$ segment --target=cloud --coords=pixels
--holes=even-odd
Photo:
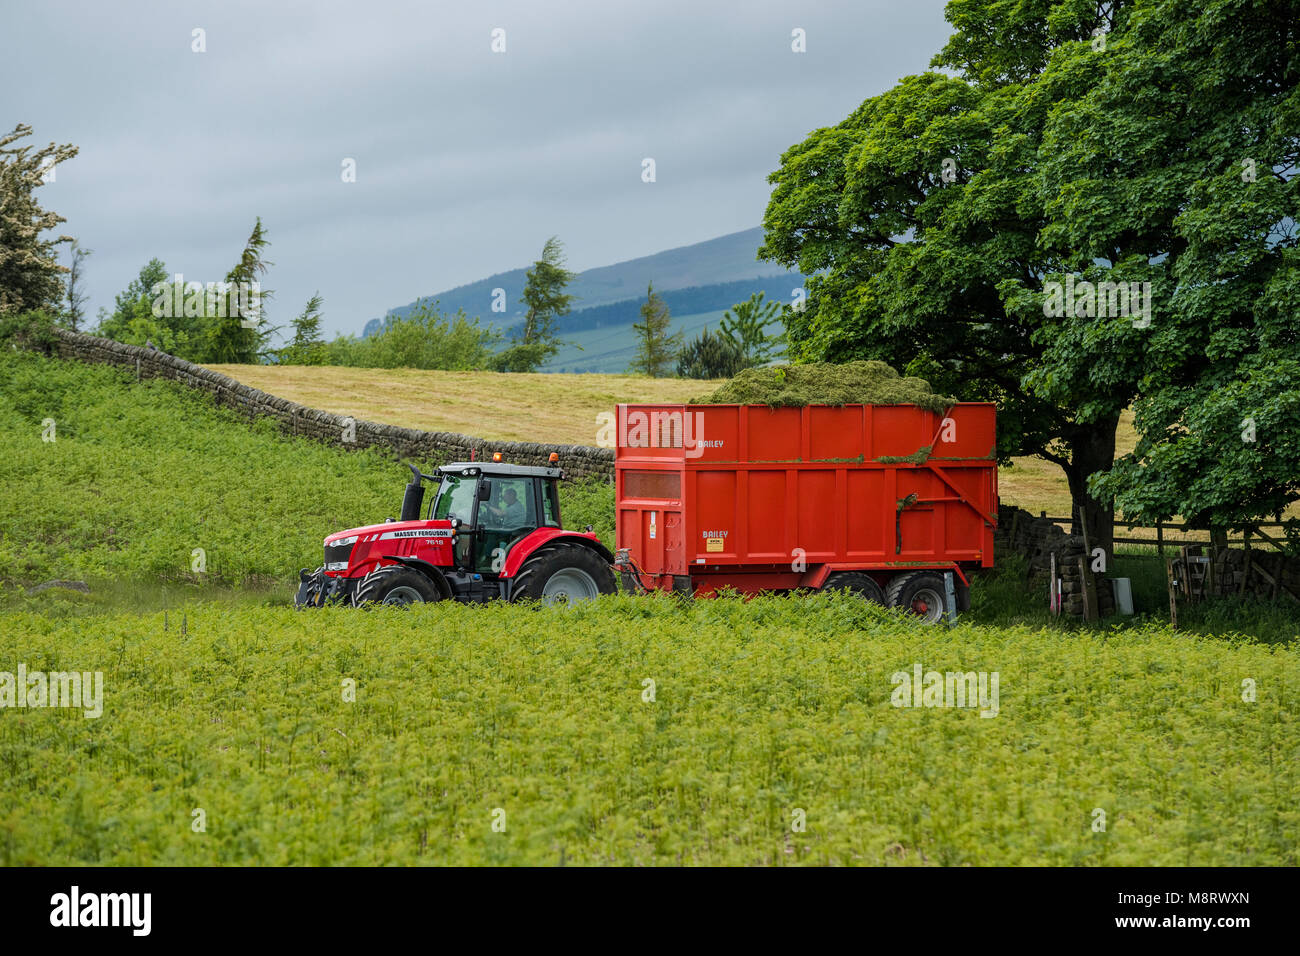
[[[677,1],[638,5],[606,2],[354,3],[157,2],[124,6],[86,2],[26,4],[6,13],[9,28],[0,39],[0,80],[6,117],[34,125],[36,140],[76,143],[82,150],[45,189],[43,202],[69,219],[62,229],[95,250],[87,272],[93,306],[108,306],[144,262],[155,255],[188,278],[218,280],[231,267],[258,214],[269,229],[273,323],[285,324],[317,288],[324,296],[327,329],[353,331],[391,306],[530,262],[551,233],[563,237],[574,269],[599,266],[759,224],[780,154],[814,129],[838,122],[864,99],[925,68],[948,34],[940,2],[768,2],[716,5]],[[791,53],[791,29],[807,32],[807,53]],[[641,182],[641,160],[655,158],[657,182]],[[343,159],[356,159],[357,183],[341,182]],[[494,28],[505,29],[506,53],[489,49]],[[190,50],[195,28],[205,30],[206,53]]]

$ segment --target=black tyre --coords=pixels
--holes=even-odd
[[[821,590],[827,591],[839,589],[847,590],[856,594],[870,602],[882,605],[886,603],[885,593],[878,583],[869,575],[864,572],[833,572],[822,586]]]
[[[593,599],[601,595],[616,593],[615,577],[611,565],[591,548],[578,544],[561,542],[543,547],[528,558],[513,579],[511,600],[538,600],[547,604],[566,603]]]
[[[931,572],[915,572],[898,576],[890,582],[886,595],[888,606],[906,609],[928,623],[937,623],[946,619],[948,611],[944,576]]]
[[[300,570],[300,585],[294,599],[294,606],[300,610],[307,607],[320,607],[325,603],[326,581],[323,566],[310,573],[305,568]]]
[[[437,601],[442,597],[440,591],[426,575],[415,569],[402,565],[381,566],[365,576],[354,593],[353,600],[356,607],[368,604],[381,604],[401,606]]]

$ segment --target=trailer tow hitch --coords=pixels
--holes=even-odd
[[[613,566],[619,573],[626,589],[630,592],[649,594],[649,589],[642,580],[644,574],[630,554],[630,550],[626,548],[620,548],[615,553],[615,560]]]

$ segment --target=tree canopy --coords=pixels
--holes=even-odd
[[[522,295],[526,308],[525,318],[510,347],[498,354],[493,361],[493,367],[500,371],[535,371],[557,352],[561,343],[556,328],[557,319],[570,313],[574,296],[565,291],[576,274],[566,268],[562,244],[557,236],[552,236],[546,242],[541,256],[525,274],[525,287]]]
[[[671,333],[671,313],[650,282],[647,291],[647,297],[640,310],[641,320],[632,327],[637,339],[637,353],[628,370],[652,377],[662,377],[668,375],[677,361],[682,347],[682,333]]]
[[[269,240],[259,217],[239,258],[222,282],[204,283],[168,279],[166,264],[156,258],[149,261],[116,300],[112,313],[101,312],[97,334],[130,344],[143,345],[147,342],[164,351],[200,363],[256,363],[269,356],[268,343],[276,330],[266,322],[264,304],[273,294],[259,285],[270,264],[264,259]]]
[[[34,192],[49,176],[54,175],[59,164],[77,155],[77,146],[52,144],[36,149],[29,145],[14,145],[32,134],[31,126],[19,123],[12,132],[0,136],[0,315],[39,310],[57,311],[64,292],[63,276],[68,270],[57,262],[57,245],[74,241],[69,236],[49,237],[44,235],[65,221],[64,217],[42,208]]]
[[[1300,461],[1300,377],[1297,373],[1296,166],[1300,136],[1300,3],[1295,0],[1131,0],[1124,2],[953,0],[946,12],[956,32],[932,64],[952,72],[919,74],[868,100],[837,126],[817,131],[783,155],[765,218],[763,256],[811,274],[807,309],[786,314],[790,351],[802,360],[882,359],[962,399],[998,401],[1000,456],[1037,454],[1062,466],[1092,535],[1109,548],[1115,502],[1133,519],[1183,515],[1198,523],[1235,526],[1294,501]],[[1118,415],[1132,405],[1136,413],[1139,447],[1112,469]],[[1255,441],[1242,441],[1243,421],[1255,413]]]
[[[761,291],[752,294],[746,301],[735,304],[724,314],[720,323],[720,332],[742,355],[747,366],[764,364],[771,360],[781,336],[769,333],[768,329],[780,317],[781,307],[777,302],[765,300],[765,294]]]
[[[685,378],[703,379],[732,378],[749,365],[739,347],[725,335],[711,333],[706,326],[699,335],[684,346],[677,355],[677,376]]]

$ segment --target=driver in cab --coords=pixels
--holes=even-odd
[[[523,526],[525,522],[525,509],[514,488],[505,488],[500,501],[496,506],[489,504],[485,507],[501,528],[514,528]]]

